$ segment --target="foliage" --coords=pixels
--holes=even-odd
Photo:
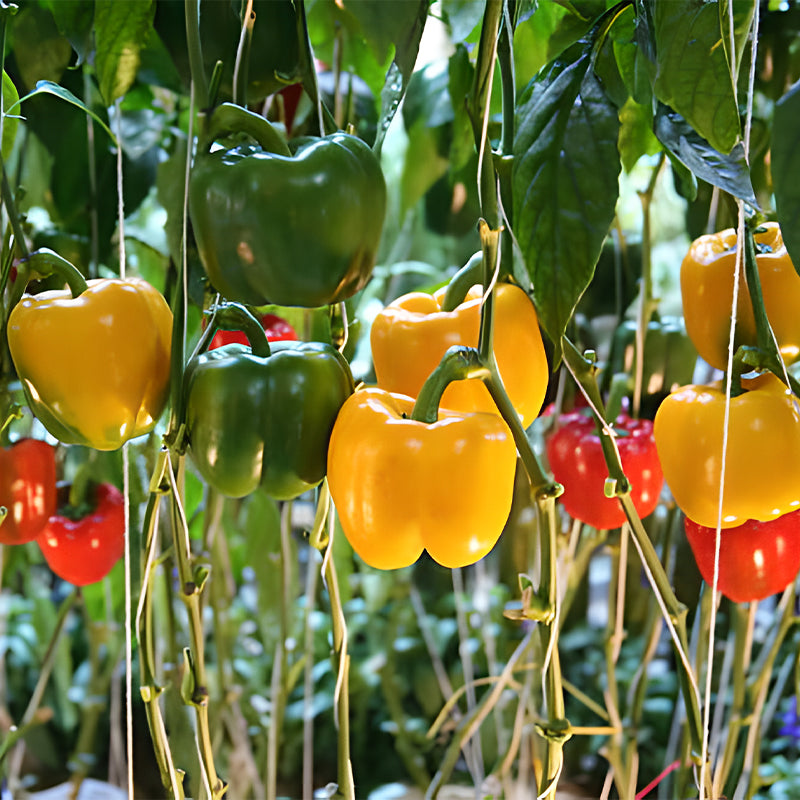
[[[495,550],[475,565],[449,571],[424,554],[411,568],[373,570],[354,553],[330,507],[326,484],[280,503],[259,488],[238,499],[221,496],[186,458],[182,374],[218,296],[203,267],[186,196],[198,141],[212,109],[232,100],[271,122],[280,141],[347,130],[379,159],[386,184],[386,217],[369,283],[341,302],[314,308],[262,306],[288,321],[302,339],[340,348],[357,382],[375,383],[369,326],[401,294],[443,288],[481,250],[479,283],[515,282],[536,306],[551,369],[546,401],[559,410],[587,402],[608,421],[620,408],[650,417],[677,381],[715,376],[688,342],[682,324],[678,269],[691,241],[705,231],[736,227],[743,208],[780,223],[794,265],[800,273],[800,3],[774,0],[486,0],[254,0],[254,23],[239,0],[22,0],[0,7],[4,60],[0,98],[3,236],[0,257],[0,309],[4,330],[31,251],[47,247],[78,266],[84,277],[141,276],[167,298],[176,318],[169,407],[154,431],[110,453],[56,442],[32,416],[3,334],[0,365],[3,444],[29,435],[56,444],[60,479],[114,483],[129,499],[128,555],[102,582],[75,589],[51,573],[35,543],[3,547],[0,600],[0,772],[14,794],[89,777],[134,787],[138,796],[226,797],[379,796],[386,784],[415,785],[433,798],[446,782],[473,786],[484,796],[553,796],[557,784],[594,796],[640,797],[655,778],[652,797],[791,797],[799,793],[796,590],[747,605],[716,597],[695,568],[679,511],[668,491],[643,522],[628,505],[627,478],[607,446],[605,488],[627,513],[622,527],[601,531],[567,517],[543,457],[554,414],[543,414],[516,438],[519,457],[510,516]],[[308,227],[301,204],[272,198],[272,215],[291,214]],[[490,293],[481,313],[481,349],[498,308]],[[38,273],[29,290],[58,289],[58,280]],[[306,275],[301,251],[287,269]]]

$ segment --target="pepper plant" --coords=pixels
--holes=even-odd
[[[749,0],[474,0],[20,0],[0,6],[3,70],[0,97],[0,321],[0,616],[0,774],[12,793],[98,779],[134,797],[381,797],[413,784],[432,799],[454,783],[485,797],[554,797],[564,788],[596,797],[784,797],[797,790],[796,757],[798,510],[797,449],[800,238],[800,4]],[[56,501],[68,485],[72,520]]]

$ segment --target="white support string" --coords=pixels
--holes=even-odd
[[[729,332],[727,368],[726,372],[722,446],[717,518],[715,537],[714,566],[712,587],[712,611],[709,628],[703,707],[703,735],[699,787],[699,800],[704,800],[707,780],[712,687],[716,627],[716,612],[719,596],[719,577],[724,491],[729,432],[733,362],[739,289],[743,260],[743,245],[745,230],[744,202],[739,198],[737,202],[738,212],[737,246],[736,252],[730,328]],[[744,150],[746,163],[749,156],[749,142],[752,120],[752,108],[758,35],[759,10],[758,3],[754,3],[754,11],[750,34],[752,39],[751,61],[748,79],[744,140]],[[735,101],[738,69],[736,61],[736,47],[732,2],[728,7],[731,73]]]
[[[125,605],[125,701],[127,781],[129,797],[133,797],[134,787],[133,764],[133,717],[132,652],[133,648],[132,633],[131,541],[130,532],[130,462],[128,441],[122,446],[123,466],[124,525],[124,583]],[[117,147],[116,159],[119,265],[119,276],[124,279],[126,275],[126,264],[123,185],[123,153],[122,149],[121,98],[115,100],[115,112]]]

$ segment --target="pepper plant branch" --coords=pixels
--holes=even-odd
[[[234,95],[234,104],[246,106],[249,68],[249,60],[255,16],[252,6],[254,0],[245,0],[242,5],[242,27],[234,65],[233,79]]]
[[[188,51],[191,77],[195,98],[200,109],[205,109],[209,101],[207,77],[205,73],[200,32],[200,0],[185,0],[185,19]]]
[[[616,496],[621,503],[631,527],[633,539],[668,623],[680,665],[679,676],[684,694],[692,746],[697,754],[701,752],[702,732],[698,689],[687,657],[688,643],[686,628],[687,609],[676,597],[658,555],[639,518],[630,495],[630,484],[622,468],[619,452],[611,435],[600,436],[609,475],[606,490],[607,496]],[[590,404],[604,430],[610,427],[604,417],[602,404],[592,364],[583,357],[567,337],[562,337],[562,348],[565,364]]]
[[[191,646],[184,649],[186,673],[182,693],[184,701],[194,707],[197,724],[198,745],[202,764],[212,793],[212,800],[219,800],[225,793],[227,784],[218,777],[214,763],[214,756],[209,725],[208,705],[209,697],[205,663],[204,637],[201,600],[208,576],[208,567],[193,563],[187,523],[171,458],[166,473],[170,487],[170,518],[174,552],[181,598],[187,610]],[[183,457],[178,455],[177,471],[181,470]]]

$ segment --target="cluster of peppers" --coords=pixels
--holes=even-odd
[[[737,356],[732,361],[729,402],[724,381],[709,385],[687,385],[671,393],[660,405],[655,417],[654,434],[665,478],[678,507],[685,513],[685,530],[703,578],[713,584],[716,560],[718,591],[736,602],[759,600],[782,590],[797,577],[800,563],[800,400],[783,382],[793,383],[786,368],[800,357],[800,282],[776,223],[767,223],[745,234],[743,263],[737,271],[737,233],[733,229],[701,237],[692,244],[681,266],[681,291],[686,328],[701,357],[712,367],[728,371],[731,312],[737,273],[739,281],[733,345]],[[717,553],[717,527],[721,530]]]

